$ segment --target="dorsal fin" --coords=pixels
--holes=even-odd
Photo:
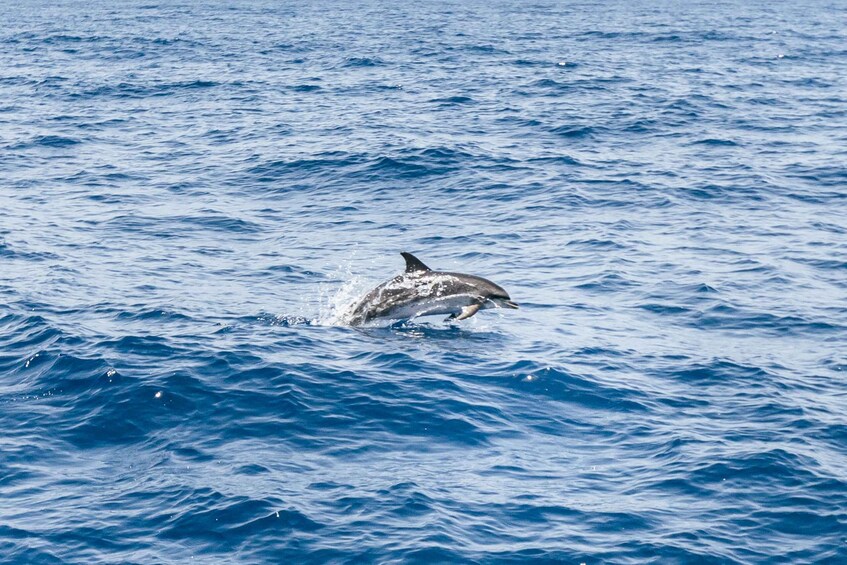
[[[402,252],[401,254],[404,258],[406,262],[406,267],[405,272],[407,273],[420,272],[424,272],[432,270],[421,262],[421,261],[411,254],[406,252]]]

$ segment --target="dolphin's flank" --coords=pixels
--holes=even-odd
[[[402,252],[406,265],[404,273],[376,287],[361,299],[346,318],[349,325],[360,325],[375,319],[410,319],[421,316],[449,314],[448,319],[462,320],[472,316],[482,309],[495,308],[519,308],[503,288],[482,277],[458,273],[434,271],[410,253]]]

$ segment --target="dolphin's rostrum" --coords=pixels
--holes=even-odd
[[[362,298],[347,316],[347,322],[351,325],[360,325],[375,319],[409,319],[421,316],[450,314],[448,319],[462,320],[472,316],[482,309],[495,308],[518,308],[503,288],[482,277],[458,273],[433,271],[410,253],[403,252],[406,263],[405,272],[375,288]]]

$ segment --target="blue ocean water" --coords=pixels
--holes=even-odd
[[[402,2],[20,1],[0,11],[0,561],[6,563],[466,562],[665,563],[847,562],[847,6],[842,2]],[[507,288],[521,311],[485,311],[459,324],[427,319],[356,329],[338,323],[338,311],[404,266],[399,251],[412,251],[433,267],[485,276]]]

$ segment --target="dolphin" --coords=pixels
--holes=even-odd
[[[402,252],[406,263],[405,272],[379,285],[364,296],[346,316],[347,323],[357,326],[376,319],[410,319],[421,316],[450,314],[447,319],[463,320],[472,316],[482,309],[495,308],[518,308],[517,304],[511,301],[509,294],[500,286],[484,278],[472,275],[432,270],[410,253]]]

